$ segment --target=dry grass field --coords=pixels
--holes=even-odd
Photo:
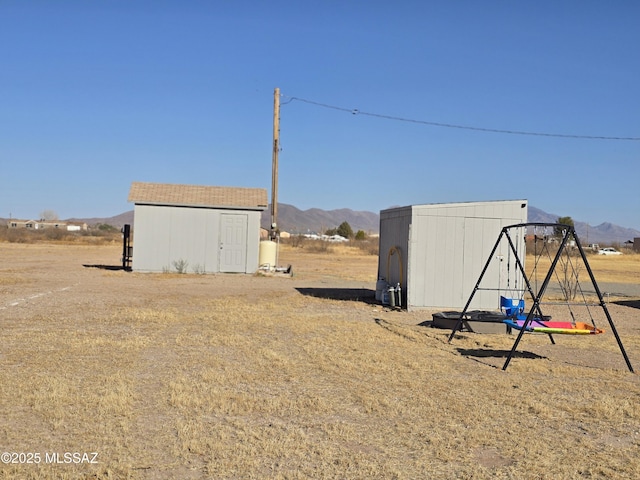
[[[640,478],[640,383],[638,375],[629,373],[610,330],[602,336],[557,336],[553,346],[546,336],[527,335],[506,372],[500,369],[514,336],[460,333],[449,345],[446,331],[428,327],[432,312],[410,312],[385,309],[373,302],[378,258],[352,248],[318,252],[282,246],[279,264],[293,264],[293,278],[238,275],[139,274],[117,270],[121,245],[0,243],[0,453],[0,478],[191,479],[413,478],[524,479]],[[638,294],[608,306],[634,367],[640,371],[640,255],[592,259],[596,277],[637,286]]]

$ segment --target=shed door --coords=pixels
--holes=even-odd
[[[247,235],[248,216],[241,214],[221,214],[220,259],[220,272],[239,272],[244,273],[246,269]]]

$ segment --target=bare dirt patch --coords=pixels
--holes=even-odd
[[[229,275],[140,274],[118,270],[119,245],[0,244],[0,316],[2,320],[0,359],[0,449],[4,452],[39,452],[41,462],[0,464],[0,478],[607,478],[640,478],[640,385],[637,375],[629,374],[611,333],[587,338],[562,337],[552,346],[546,336],[528,335],[506,373],[500,370],[513,336],[460,334],[448,345],[448,332],[427,327],[432,312],[398,312],[383,308],[373,302],[377,257],[349,250],[320,253],[285,247],[280,251],[280,264],[293,264],[293,278]],[[640,368],[640,309],[630,299],[608,305],[634,367]],[[46,463],[44,454],[96,451],[98,463]]]

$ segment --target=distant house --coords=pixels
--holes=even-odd
[[[28,220],[10,219],[7,223],[8,228],[13,229],[19,229],[23,228],[28,229],[36,229],[37,222],[33,220]]]
[[[47,220],[22,220],[12,219],[8,221],[8,228],[19,229],[24,228],[26,229],[41,230],[54,228],[59,229],[66,229],[67,223],[55,220],[51,221]]]
[[[159,272],[178,270],[178,265],[188,272],[207,273],[229,272],[242,273],[253,273],[258,270],[261,213],[268,206],[266,189],[211,186],[165,184],[133,182],[127,199],[134,204],[133,247],[132,270],[137,271]]]
[[[85,231],[88,229],[88,225],[85,223],[67,223],[66,226],[67,231]]]
[[[640,237],[635,237],[633,241],[633,250],[637,252],[640,252]]]
[[[7,227],[11,229],[28,229],[35,230],[56,229],[60,229],[70,231],[76,231],[87,230],[87,223],[72,223],[54,220],[25,220],[11,219],[7,221]]]
[[[308,239],[315,240],[321,240],[327,242],[335,243],[339,243],[348,242],[349,239],[337,234],[332,235],[328,235],[324,234],[323,235],[313,234],[304,234],[303,237]]]

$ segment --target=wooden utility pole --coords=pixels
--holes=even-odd
[[[280,92],[279,88],[275,88],[274,93],[273,139],[272,165],[271,214],[271,220],[270,239],[275,240],[277,236],[277,201],[278,179],[278,163],[279,141],[279,124],[280,96]]]

